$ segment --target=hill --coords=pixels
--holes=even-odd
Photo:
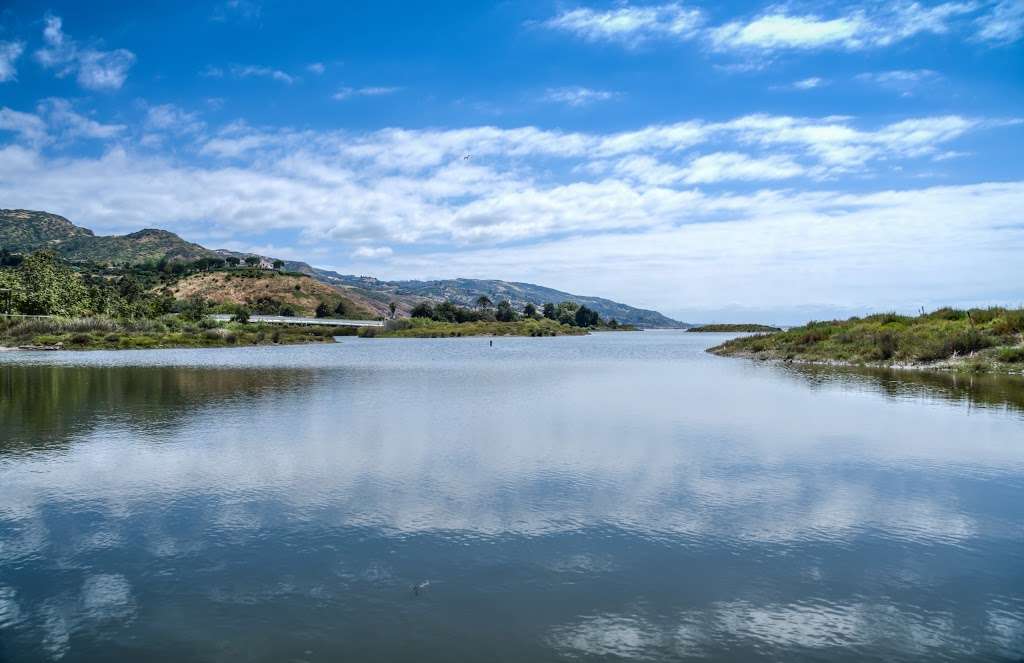
[[[280,314],[283,307],[288,307],[298,316],[312,316],[320,303],[325,303],[330,311],[342,317],[358,319],[370,319],[379,317],[382,313],[367,305],[357,297],[348,296],[337,288],[322,283],[307,276],[279,273],[274,271],[245,269],[236,271],[203,273],[190,275],[168,286],[170,293],[177,299],[186,299],[197,295],[215,304],[239,304],[247,306],[255,312],[266,314]]]
[[[463,306],[472,306],[481,295],[496,303],[506,298],[519,309],[529,303],[539,307],[548,302],[572,301],[591,308],[603,318],[641,327],[684,328],[691,326],[652,310],[640,309],[600,297],[578,295],[534,284],[496,280],[469,279],[386,281],[367,276],[342,275],[332,271],[315,268],[304,262],[285,261],[285,270],[305,274],[322,283],[340,289],[336,296],[344,296],[378,316],[388,314],[390,302],[396,302],[398,315],[407,315],[418,302],[426,300],[437,302],[448,300]],[[246,257],[251,254],[209,249],[187,241],[167,230],[147,229],[121,236],[97,236],[91,230],[77,226],[64,217],[40,211],[0,209],[0,248],[17,253],[27,253],[43,249],[53,250],[68,261],[120,264],[154,262],[164,259],[191,261],[206,258]],[[274,258],[258,255],[262,267],[270,267]]]
[[[90,230],[76,226],[66,218],[45,212],[2,209],[0,213],[0,247],[12,252],[27,253],[43,249],[52,250],[68,260],[104,263],[139,263],[159,260],[163,258],[189,260],[216,256],[216,253],[197,244],[188,242],[172,232],[155,229],[146,229],[123,236],[97,236]]]
[[[330,271],[313,268],[302,262],[286,262],[286,269],[308,273],[324,282],[345,286],[361,293],[364,297],[385,301],[396,300],[404,312],[420,300],[451,301],[462,306],[473,306],[479,296],[485,296],[495,303],[507,298],[518,309],[529,303],[539,307],[548,302],[572,301],[593,309],[604,319],[615,319],[622,323],[651,328],[686,328],[691,325],[667,317],[656,311],[637,308],[600,297],[578,295],[534,284],[496,280],[468,279],[383,281],[372,277],[343,275]]]

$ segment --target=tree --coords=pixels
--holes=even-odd
[[[553,320],[557,319],[557,314],[555,304],[548,302],[543,305],[543,313],[544,317]]]
[[[247,256],[244,260],[246,265],[252,268],[256,267],[260,262],[260,258],[256,256]]]
[[[182,307],[181,312],[182,317],[193,322],[198,322],[207,316],[208,306],[206,300],[202,297],[198,295],[192,295]]]
[[[87,292],[78,274],[57,261],[53,252],[41,251],[26,258],[18,270],[20,285],[21,301],[16,303],[17,308],[24,314],[35,315],[58,315],[69,316],[78,314],[86,301]]]
[[[334,310],[334,314],[340,317],[345,317],[347,314],[347,308],[345,300],[340,300]]]
[[[476,299],[475,304],[478,309],[487,309],[491,307],[493,303],[489,297],[485,295],[481,295]]]
[[[527,303],[523,310],[523,315],[529,318],[537,318],[537,311],[536,306],[532,303]]]
[[[273,261],[273,267],[275,270],[279,270],[283,269],[285,264],[284,261],[280,260],[281,259],[277,259]]]
[[[327,318],[330,314],[329,308],[325,302],[320,302],[315,310],[315,317],[320,318]]]
[[[224,261],[231,267],[237,267],[241,262],[239,258],[234,256],[228,256]]]
[[[248,324],[250,317],[250,313],[248,309],[243,306],[237,306],[232,314],[231,321],[243,324]]]
[[[599,325],[601,321],[598,313],[589,308],[584,305],[579,307],[575,313],[575,325],[581,327],[591,327]]]
[[[517,315],[510,301],[506,299],[501,301],[498,305],[495,316],[498,321],[505,322],[511,322],[516,320]]]
[[[410,312],[411,317],[418,318],[434,318],[434,309],[430,302],[426,301],[422,301],[415,305]]]
[[[394,320],[396,315],[397,305],[395,301],[390,301],[388,307],[389,305],[390,318]]]

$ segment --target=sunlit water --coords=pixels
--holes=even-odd
[[[76,353],[0,353],[0,661],[256,661],[831,660],[1020,660],[1024,655],[1024,383],[1016,380],[791,368],[713,357],[702,350],[724,336],[648,332],[536,339],[361,340],[302,347]]]

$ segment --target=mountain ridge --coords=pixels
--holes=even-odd
[[[506,299],[519,309],[529,303],[539,306],[547,302],[573,301],[597,311],[604,318],[648,328],[686,328],[691,325],[670,318],[657,311],[637,308],[602,297],[578,295],[535,284],[497,279],[383,280],[368,276],[345,275],[312,266],[302,261],[283,261],[286,270],[305,274],[318,281],[359,295],[380,310],[386,310],[391,300],[397,303],[399,313],[407,314],[416,303],[423,300],[440,301],[450,300],[464,306],[473,306],[481,295],[495,302]],[[13,252],[29,252],[45,249],[53,250],[67,260],[118,263],[139,263],[164,259],[192,261],[202,258],[257,256],[265,268],[275,261],[270,257],[219,249],[215,250],[187,241],[171,231],[148,228],[124,235],[96,235],[92,230],[78,226],[64,217],[47,212],[16,209],[0,209],[0,248]]]

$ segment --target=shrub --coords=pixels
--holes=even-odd
[[[998,360],[1005,363],[1024,363],[1024,347],[1015,347],[1011,348],[1005,348],[1000,351],[997,356]]]

